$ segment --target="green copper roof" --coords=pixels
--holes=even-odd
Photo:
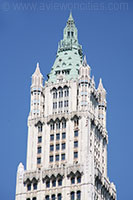
[[[56,82],[57,79],[61,77],[65,78],[66,80],[75,79],[78,77],[78,71],[80,66],[82,62],[82,56],[83,58],[82,52],[82,48],[80,44],[79,46],[77,34],[78,35],[77,29],[74,22],[71,12],[67,22],[66,26],[64,29],[63,38],[64,39],[59,42],[58,47],[56,58],[53,66],[50,73],[48,75],[48,82]]]

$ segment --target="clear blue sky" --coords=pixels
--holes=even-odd
[[[45,79],[51,68],[55,58],[58,42],[62,37],[64,28],[71,8],[78,30],[79,41],[82,45],[84,54],[86,54],[88,63],[91,67],[91,73],[95,76],[96,86],[100,77],[102,77],[104,85],[107,91],[107,100],[108,104],[107,115],[107,127],[109,136],[108,155],[108,173],[110,180],[115,182],[117,188],[118,200],[133,200],[133,194],[132,184],[133,176],[133,133],[132,129],[133,119],[133,62],[133,5],[132,0],[115,0],[110,1],[108,0],[84,1],[77,0],[73,1],[54,0],[50,1],[44,0],[29,0],[25,1],[15,0],[0,1],[0,89],[1,93],[0,108],[0,120],[1,124],[0,129],[0,152],[1,156],[0,169],[1,174],[0,187],[0,200],[15,200],[15,186],[17,165],[22,161],[25,166],[26,159],[27,137],[27,119],[30,107],[30,90],[31,76],[35,69],[36,62],[40,62],[41,71],[44,75]],[[122,3],[126,3],[125,8]]]

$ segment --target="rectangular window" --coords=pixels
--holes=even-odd
[[[41,143],[42,141],[42,136],[39,136],[38,139],[38,143]]]
[[[65,100],[64,103],[64,107],[68,107],[68,100]]]
[[[46,181],[46,188],[49,188],[50,186],[50,181],[48,181],[50,180]]]
[[[50,126],[50,130],[54,130],[54,123],[51,123]]]
[[[56,135],[56,140],[60,140],[60,134],[58,132]]]
[[[55,187],[56,185],[56,180],[53,180],[52,183],[52,187]]]
[[[74,152],[74,158],[78,158],[78,152]]]
[[[50,135],[50,141],[53,141],[54,139],[54,134]]]
[[[61,91],[63,90],[59,91],[59,97],[63,97],[63,91]]]
[[[73,37],[73,32],[71,32],[71,36]]]
[[[37,164],[41,164],[41,157],[38,157],[37,160]]]
[[[75,200],[75,192],[71,192],[70,197],[71,195],[71,200]]]
[[[27,186],[27,190],[30,191],[31,189],[31,184],[28,184]]]
[[[66,147],[66,143],[62,143],[62,149],[63,151]]]
[[[59,155],[56,155],[56,161],[59,161]]]
[[[38,147],[37,152],[39,154],[40,154],[42,149],[40,148],[42,147]]]
[[[57,92],[55,92],[54,91],[53,96],[54,99],[57,98]]]
[[[81,191],[77,191],[77,200],[81,200]]]
[[[53,194],[51,200],[56,200],[56,196],[54,195]]]
[[[36,190],[37,190],[37,183],[34,183],[33,185],[33,189]]]
[[[65,160],[65,154],[61,154],[61,160]]]
[[[62,128],[65,129],[66,127],[66,121],[63,121],[62,124]]]
[[[58,181],[58,186],[62,186],[62,180],[61,177]]]
[[[45,198],[45,200],[50,200],[50,198],[48,194]]]
[[[62,200],[62,195],[60,194],[57,195],[57,200]]]
[[[67,89],[66,91],[65,89],[65,94],[64,95],[65,97],[69,96],[69,89]]]
[[[71,179],[71,184],[75,184],[75,178],[73,176]]]
[[[60,122],[59,122],[57,123],[56,124],[56,129],[60,129]]]
[[[53,162],[53,156],[54,155],[50,156],[49,160],[51,161],[49,162]]]
[[[65,139],[66,137],[66,132],[63,132],[62,135],[62,139]]]
[[[53,105],[53,109],[56,109],[57,107],[57,102],[54,102]]]
[[[78,130],[74,131],[74,137],[77,137],[78,135]]]
[[[56,149],[57,151],[60,150],[60,144],[56,144]]]
[[[77,179],[77,183],[81,183],[81,176],[78,176]]]
[[[74,141],[74,148],[77,148],[78,146],[78,141]]]
[[[63,102],[61,101],[59,101],[59,108],[63,107]]]
[[[54,151],[54,145],[50,145],[50,151]]]
[[[42,132],[42,125],[40,123],[38,126],[38,132]]]

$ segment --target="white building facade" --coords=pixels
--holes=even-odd
[[[116,200],[116,192],[115,185],[109,181],[107,173],[107,154],[108,134],[106,128],[106,92],[102,84],[102,80],[100,79],[98,88],[95,87],[94,77],[91,77],[90,73],[90,69],[85,56],[83,58],[82,47],[78,44],[77,30],[71,12],[64,31],[63,38],[59,43],[56,58],[53,66],[48,76],[48,80],[43,84],[43,76],[40,71],[39,64],[38,62],[35,72],[32,76],[31,93],[31,100],[30,111],[28,119],[28,132],[27,155],[27,159],[26,170],[21,162],[19,165],[17,173],[16,192],[16,200],[104,200]]]

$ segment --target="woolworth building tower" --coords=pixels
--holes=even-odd
[[[90,67],[87,63],[86,57],[83,56],[82,47],[78,42],[78,32],[71,12],[63,33],[63,38],[59,43],[55,61],[45,83],[43,85],[43,76],[40,71],[39,64],[37,62],[36,70],[32,76],[30,112],[28,118],[28,134],[26,170],[21,162],[19,165],[17,170],[16,193],[16,200],[116,200],[116,192],[115,185],[111,182],[109,180],[107,173],[107,156],[108,134],[106,128],[106,110],[107,106],[106,99],[106,93],[101,78],[97,89],[95,85],[94,77],[91,77],[90,71]]]

